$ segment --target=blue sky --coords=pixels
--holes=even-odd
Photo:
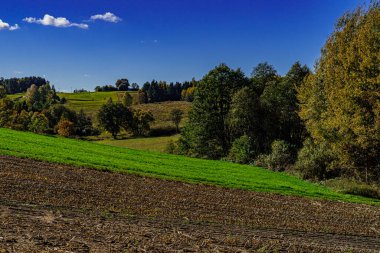
[[[285,74],[292,64],[298,60],[312,68],[326,39],[332,31],[336,20],[346,11],[351,10],[366,1],[349,0],[182,0],[50,0],[5,0],[1,2],[0,15],[0,55],[0,77],[17,77],[35,75],[44,76],[60,90],[69,91],[76,88],[93,89],[96,85],[113,84],[116,79],[126,77],[132,82],[142,84],[146,81],[154,79],[172,81],[180,81],[189,80],[193,77],[199,79],[215,66],[223,62],[234,68],[241,67],[243,71],[249,75],[253,67],[261,62],[266,61],[275,66],[280,74]],[[101,20],[108,11],[122,20]],[[58,21],[52,17],[65,17]],[[91,17],[98,14],[97,19]],[[46,14],[51,15],[43,19]]]

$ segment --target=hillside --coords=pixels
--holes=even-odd
[[[179,156],[121,148],[63,138],[44,136],[4,129],[0,129],[0,155],[9,155],[71,165],[87,167],[124,173],[131,173],[194,183],[202,183],[261,192],[267,192],[291,195],[361,203],[380,204],[378,200],[336,193],[322,186],[310,183],[282,173],[275,173],[268,170],[246,165],[233,164],[228,162],[197,159]]]

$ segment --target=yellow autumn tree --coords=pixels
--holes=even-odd
[[[310,76],[306,82],[300,87],[298,98],[301,104],[300,115],[315,143],[328,143],[338,160],[333,166],[338,167],[367,180],[369,176],[378,180],[380,167],[380,1],[375,1],[367,8],[358,8],[353,12],[347,13],[338,20],[334,32],[328,39],[322,51],[322,55],[316,67],[315,74]]]

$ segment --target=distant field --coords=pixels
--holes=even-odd
[[[380,200],[373,199],[337,193],[323,186],[310,183],[284,173],[277,173],[257,167],[242,165],[221,161],[213,161],[159,153],[122,148],[63,138],[45,136],[5,129],[0,129],[0,155],[8,155],[26,158],[30,158],[52,162],[87,167],[124,173],[133,173],[160,178],[190,182],[217,185],[230,188],[237,188],[260,192],[266,192],[326,199],[380,205]]]
[[[174,141],[178,140],[179,136],[180,135],[175,135],[173,136],[156,137],[140,138],[134,138],[119,140],[113,140],[113,139],[98,141],[98,143],[103,144],[121,147],[125,147],[133,149],[141,150],[154,151],[161,152],[165,152],[165,150],[170,141]]]
[[[121,101],[125,93],[126,92],[84,92],[82,93],[59,93],[58,95],[62,98],[66,98],[67,100],[66,106],[70,109],[77,111],[77,112],[83,109],[85,113],[91,116],[91,117],[95,117],[97,112],[102,105],[107,102],[111,97],[113,101]],[[137,96],[137,92],[130,92],[133,98]]]
[[[57,93],[62,98],[66,98],[68,102],[64,105],[68,108],[78,112],[83,109],[85,113],[93,118],[95,118],[99,108],[110,99],[111,97],[113,101],[121,101],[125,93],[126,92],[85,92],[81,93]],[[151,111],[155,119],[151,126],[153,129],[157,128],[161,128],[174,127],[170,120],[170,114],[171,110],[176,109],[180,109],[184,111],[184,114],[181,126],[186,122],[191,105],[191,103],[184,101],[168,101],[164,102],[149,104],[134,105],[131,107],[142,109],[147,111]],[[15,94],[13,95],[7,95],[12,99],[20,98],[25,94]],[[137,96],[137,92],[129,92],[136,102]]]

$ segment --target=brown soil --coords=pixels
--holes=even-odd
[[[249,252],[253,251],[314,252],[380,252],[380,207],[309,199],[199,185],[91,170],[9,157],[0,156],[0,252],[155,252]]]

